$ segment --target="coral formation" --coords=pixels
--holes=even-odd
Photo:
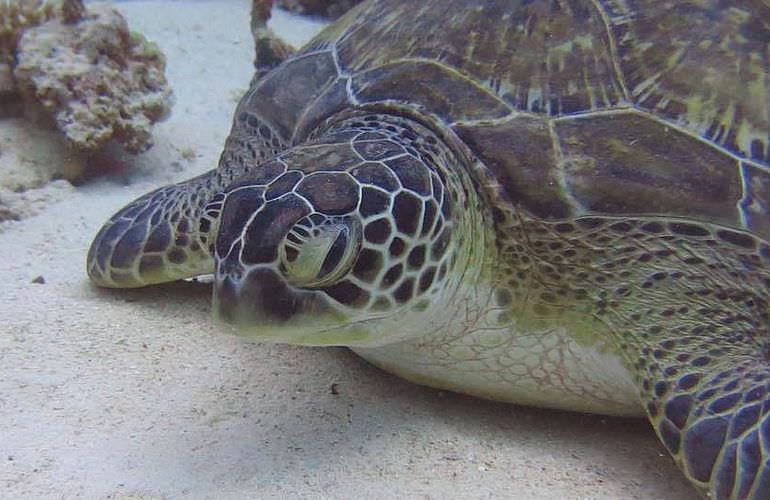
[[[131,152],[142,152],[152,145],[150,130],[152,124],[164,118],[170,110],[172,95],[164,76],[165,58],[156,46],[137,33],[130,32],[124,19],[115,8],[105,5],[93,5],[86,9],[81,0],[44,1],[40,0],[19,0],[0,3],[0,115],[13,114],[13,104],[24,103],[25,111],[40,105],[75,148],[83,150],[97,150],[113,138]]]
[[[331,18],[338,18],[354,6],[363,0],[278,0],[277,4],[281,7],[296,13],[303,14],[318,15]]]
[[[287,58],[293,54],[295,50],[292,46],[276,36],[274,32],[267,27],[267,22],[271,16],[271,11],[273,4],[273,0],[252,0],[251,19],[251,30],[255,45],[255,57],[254,62],[255,70],[255,74],[254,78],[257,79]]]
[[[20,115],[22,111],[21,100],[13,74],[13,69],[15,65],[15,54],[19,39],[26,28],[36,26],[49,20],[54,17],[55,4],[38,1],[20,0],[0,0],[0,118]]]

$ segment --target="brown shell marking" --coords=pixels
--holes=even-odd
[[[384,1],[370,3],[326,44],[336,48],[341,69],[354,77],[353,91],[362,102],[397,100],[446,121],[501,182],[509,198],[541,218],[554,219],[587,214],[654,214],[687,217],[750,229],[769,239],[770,132],[770,7],[763,1],[727,2],[723,0],[678,1],[670,0],[560,0],[552,2],[422,2],[418,5]],[[505,118],[499,104],[492,105],[493,95],[512,110]]]
[[[351,107],[374,103],[407,109],[449,126],[503,185],[509,200],[547,220],[590,214],[654,214],[694,218],[748,229],[770,239],[770,96],[770,4],[763,0],[730,1],[720,0],[582,0],[528,1],[426,0],[419,2],[381,1],[364,3],[319,35],[299,56],[258,83],[246,105],[297,143],[303,141],[325,118]]]
[[[723,0],[593,0],[559,0],[551,2],[498,1],[424,1],[417,4],[384,0],[370,3],[350,17],[347,23],[321,34],[310,46],[335,46],[341,68],[350,75],[400,61],[430,61],[449,67],[479,82],[517,110],[557,116],[632,105],[638,109],[648,111],[720,145],[737,156],[765,163],[770,162],[770,47],[770,4],[764,0],[727,1]],[[414,83],[389,80],[407,94]],[[450,92],[447,97],[458,98],[458,94]]]
[[[682,125],[739,156],[766,163],[770,161],[768,146],[770,120],[770,4],[764,0],[743,0],[739,2],[716,0],[683,1],[679,0],[642,0],[633,2],[612,0],[602,2],[610,21],[610,28],[617,43],[619,64],[635,106]]]
[[[388,0],[368,3],[336,43],[340,65],[352,74],[400,61],[431,61],[455,70],[480,83],[515,109],[556,114],[613,106],[626,100],[616,73],[604,21],[591,2],[510,2],[450,1],[396,2]],[[405,92],[411,84],[404,83]],[[450,94],[455,99],[461,96]]]

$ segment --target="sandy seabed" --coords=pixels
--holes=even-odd
[[[113,176],[99,178],[73,189],[58,190],[38,215],[0,227],[0,498],[210,498],[214,499],[287,498],[448,499],[452,498],[577,499],[687,499],[696,497],[645,421],[558,412],[493,403],[412,385],[374,368],[344,349],[251,344],[217,330],[210,318],[210,285],[184,282],[138,290],[100,290],[88,284],[83,265],[90,240],[109,215],[145,191],[204,172],[214,166],[229,128],[232,110],[251,77],[252,45],[249,33],[247,0],[214,2],[131,2],[118,4],[132,27],[158,43],[168,56],[168,76],[177,98],[171,118],[155,127],[156,146],[142,156],[125,158]],[[299,44],[320,27],[315,23],[278,13],[271,24],[282,37]]]

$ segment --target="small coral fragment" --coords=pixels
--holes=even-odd
[[[274,0],[252,0],[251,23],[251,29],[255,44],[255,55],[254,64],[256,72],[255,77],[256,80],[293,54],[295,50],[292,46],[276,36],[272,30],[267,27],[267,22],[271,16],[271,11]]]

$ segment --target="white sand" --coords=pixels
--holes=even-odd
[[[91,238],[108,215],[148,189],[200,173],[215,165],[237,95],[249,82],[252,51],[248,30],[248,2],[231,0],[208,3],[120,3],[131,25],[159,43],[168,56],[168,74],[178,99],[171,118],[156,128],[157,147],[140,157],[127,160],[124,173],[70,190],[61,190],[38,216],[4,225],[0,231],[0,498],[397,498],[686,499],[695,497],[645,422],[548,411],[491,403],[411,385],[373,368],[344,349],[317,349],[249,344],[218,331],[211,323],[208,285],[183,283],[131,291],[97,290],[87,282],[83,263]],[[286,17],[279,32],[288,39],[308,27]],[[182,158],[184,148],[192,148],[196,156],[191,162]],[[31,283],[39,275],[46,284]]]

